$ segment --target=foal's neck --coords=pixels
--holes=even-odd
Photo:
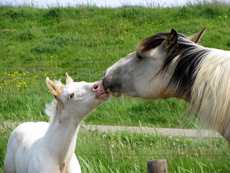
[[[58,111],[57,112],[47,131],[47,132],[44,137],[46,144],[51,155],[58,163],[61,169],[71,158],[74,152],[76,144],[76,140],[78,131],[80,126],[80,122],[75,119],[73,119],[73,116],[65,115],[65,119],[59,120]]]

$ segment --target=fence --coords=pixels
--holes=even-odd
[[[46,77],[50,77],[52,80],[56,79],[56,80],[60,79],[63,83],[65,80],[65,71],[76,81],[82,81],[93,82],[102,79],[104,74],[105,70],[115,62],[111,61],[25,61],[7,61],[0,63],[0,90],[1,102],[5,102],[11,94],[13,96],[17,95],[40,94],[48,93],[48,89],[45,82]],[[163,171],[167,173],[167,164],[166,160],[162,162],[160,161],[148,161],[147,167],[148,173],[156,173],[157,171],[161,173]],[[218,158],[225,158],[229,164],[229,155],[219,155],[214,152],[214,155],[206,156],[200,156],[203,157],[211,157],[209,158],[219,157],[215,160],[221,160]],[[183,157],[187,158],[187,155],[178,155],[175,157]],[[167,158],[170,165],[170,159],[168,159],[167,155],[162,155],[160,156]],[[2,103],[2,108],[0,111],[4,111],[3,110],[4,105]],[[155,165],[160,164],[160,167]],[[91,157],[94,154],[90,154]],[[85,153],[82,155],[86,155]],[[98,152],[96,155],[98,156]]]
[[[19,94],[32,93],[42,93],[47,92],[48,89],[45,85],[45,78],[49,76],[51,80],[57,80],[61,79],[64,83],[65,75],[65,71],[76,81],[82,81],[93,82],[102,79],[105,70],[115,62],[109,61],[6,61],[1,63],[0,68],[0,91],[1,95],[5,93],[15,93]]]
[[[147,173],[167,173],[167,161],[164,159],[159,159],[157,160],[148,161],[147,163]]]

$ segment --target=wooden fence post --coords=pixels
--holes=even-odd
[[[167,173],[167,163],[166,159],[159,159],[157,160],[152,160],[147,162],[147,173]]]

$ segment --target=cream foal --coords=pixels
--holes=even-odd
[[[5,173],[33,173],[37,172],[52,173],[69,172],[80,173],[81,171],[80,165],[74,152],[76,143],[77,134],[82,120],[103,102],[108,100],[109,96],[105,91],[101,81],[93,83],[79,82],[73,82],[73,79],[69,77],[66,72],[66,85],[64,85],[60,82],[54,82],[47,78],[46,82],[49,89],[54,96],[55,100],[46,108],[46,112],[51,118],[50,123],[42,122],[30,122],[24,123],[17,127],[12,133],[9,140],[7,148],[7,152],[4,165],[4,169]]]

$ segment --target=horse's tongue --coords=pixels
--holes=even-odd
[[[110,94],[114,96],[115,97],[119,97],[123,94],[120,92],[114,92],[116,93],[111,92],[109,88],[106,90],[109,94]]]

